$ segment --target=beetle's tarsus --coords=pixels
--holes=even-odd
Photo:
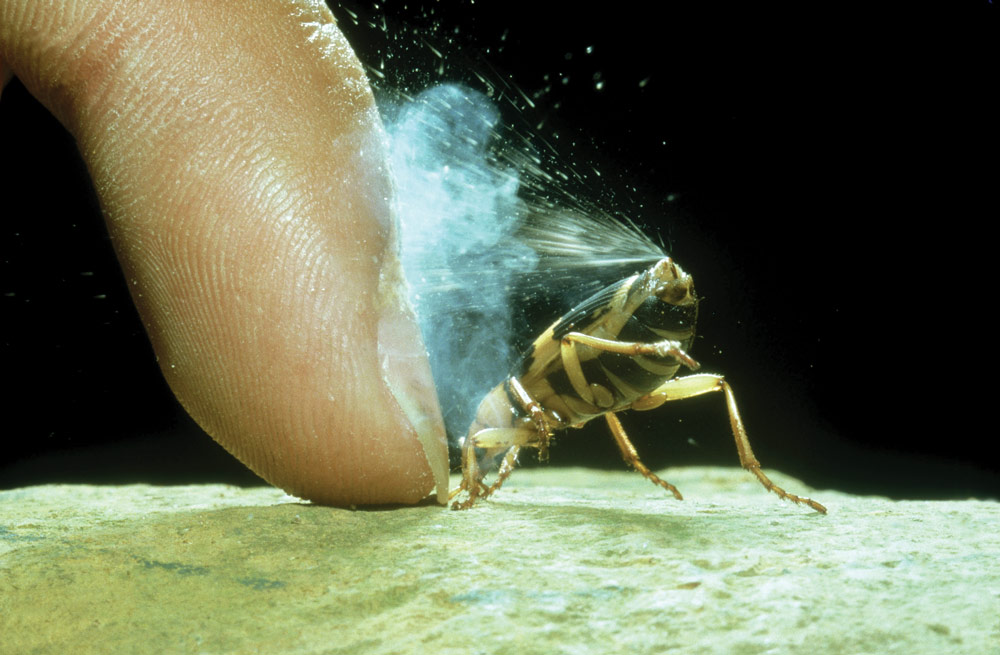
[[[780,498],[791,501],[797,504],[803,504],[822,514],[827,514],[827,510],[825,506],[809,498],[796,495],[788,492],[771,481],[763,472],[758,465],[746,467],[761,483],[767,490],[777,494]]]

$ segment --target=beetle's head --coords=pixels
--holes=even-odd
[[[671,258],[667,257],[658,261],[648,272],[652,294],[662,301],[677,307],[697,306],[697,302],[692,277],[686,273]]]
[[[644,273],[642,300],[632,316],[658,339],[667,339],[680,342],[685,350],[690,349],[694,338],[698,309],[698,301],[691,276],[686,273],[670,258],[663,258]]]

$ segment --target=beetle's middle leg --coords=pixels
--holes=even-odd
[[[614,405],[614,395],[610,390],[600,385],[587,383],[576,344],[583,344],[598,350],[632,356],[643,355],[671,356],[694,370],[700,365],[683,350],[679,342],[667,340],[651,343],[626,342],[604,339],[581,333],[571,332],[563,337],[561,345],[561,357],[568,379],[580,398],[594,406],[596,410],[605,410],[604,416],[626,462],[650,481],[669,491],[679,500],[684,499],[676,487],[654,474],[640,459],[636,450],[613,411],[608,411]]]
[[[511,390],[514,394],[522,408],[530,417],[535,427],[536,432],[535,439],[529,441],[524,444],[536,447],[539,451],[538,455],[539,461],[546,461],[548,457],[548,450],[552,432],[548,419],[542,407],[531,397],[517,378],[513,376],[508,381]]]
[[[627,436],[622,425],[614,413],[605,413],[605,418],[626,462],[649,480],[671,492],[676,499],[683,500],[682,495],[676,487],[656,475],[639,459],[637,451]]]

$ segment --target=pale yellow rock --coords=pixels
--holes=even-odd
[[[677,469],[661,473],[686,495],[681,503],[635,474],[547,468],[517,471],[497,497],[463,513],[431,505],[376,511],[348,511],[302,504],[276,490],[218,486],[150,487],[45,486],[0,492],[0,649],[1,653],[318,653],[809,653],[1000,653],[1000,504],[985,501],[901,502],[806,489],[801,483],[770,471],[776,483],[821,501],[831,510],[827,517],[777,499],[739,469]]]

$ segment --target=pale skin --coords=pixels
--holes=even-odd
[[[330,505],[413,503],[435,493],[441,502],[446,497],[447,455],[443,426],[418,330],[403,297],[395,251],[390,182],[385,166],[381,127],[363,71],[323,3],[310,0],[186,0],[182,2],[129,3],[107,0],[0,0],[0,83],[17,76],[75,137],[93,179],[119,258],[167,381],[185,408],[209,434],[267,481],[300,497]]]

